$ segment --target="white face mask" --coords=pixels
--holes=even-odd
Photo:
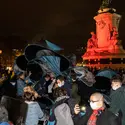
[[[58,83],[58,87],[62,87],[64,85],[64,81],[60,82],[62,83]]]
[[[14,82],[10,82],[14,87],[16,83]]]
[[[117,88],[116,87],[112,87],[113,90],[117,90]]]
[[[113,86],[112,89],[115,90],[116,90],[122,86]]]
[[[99,109],[98,108],[98,107],[96,103],[90,102],[90,105],[93,110]]]

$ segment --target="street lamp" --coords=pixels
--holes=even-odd
[[[2,54],[2,50],[0,50],[0,54]]]

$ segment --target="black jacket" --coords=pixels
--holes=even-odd
[[[124,117],[125,119],[125,87],[121,86],[123,87],[121,87],[118,89],[114,91],[111,91],[110,96],[111,100],[110,109],[114,114],[117,114],[121,109],[122,113],[122,114]]]
[[[88,101],[90,97],[93,93],[97,92],[95,88],[93,86],[91,87],[87,86],[86,84],[82,82],[77,80],[76,82],[78,85],[78,92],[81,97],[81,99],[85,101],[87,104],[88,102]]]
[[[121,121],[119,117],[115,116],[113,113],[106,109],[97,117],[97,120],[96,125],[121,125]],[[92,113],[92,109],[88,107],[87,106],[86,114],[82,117],[76,116],[74,119],[74,121],[75,125],[87,125],[87,123]]]

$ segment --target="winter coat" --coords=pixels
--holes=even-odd
[[[17,96],[22,96],[23,94],[23,90],[26,85],[24,80],[20,79],[18,79],[17,82]]]
[[[72,86],[71,97],[75,99],[76,99],[76,100],[79,105],[80,101],[80,96],[78,94],[78,85],[75,83],[73,83]]]
[[[110,109],[108,109],[114,113],[114,114],[118,114],[120,111],[122,114],[122,125],[125,125],[125,87],[121,86],[123,87],[121,87],[118,89],[114,91],[112,90],[110,94],[111,101],[110,105]]]
[[[119,117],[118,117],[110,111],[106,109],[98,116],[97,117],[96,125],[121,125],[121,122]],[[74,121],[75,125],[87,125],[87,123],[93,111],[92,110],[90,107],[87,107],[86,114],[82,117],[76,116],[74,119]]]
[[[49,121],[47,125],[74,125],[72,118],[72,114],[73,114],[74,107],[76,103],[75,101],[67,96],[63,96],[58,98],[57,99],[50,112],[50,116]]]
[[[71,97],[72,86],[71,83],[67,82],[65,82],[65,84],[60,88],[64,88],[67,92],[69,97],[70,96]]]
[[[25,125],[38,125],[39,120],[44,119],[44,114],[39,105],[37,102],[31,102],[33,101],[30,102],[26,101],[26,102],[28,105],[28,109],[26,118]]]

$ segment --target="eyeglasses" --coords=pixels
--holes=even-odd
[[[101,101],[102,98],[100,98],[100,99],[95,101],[91,100],[88,100],[89,104],[90,102],[95,103]]]

